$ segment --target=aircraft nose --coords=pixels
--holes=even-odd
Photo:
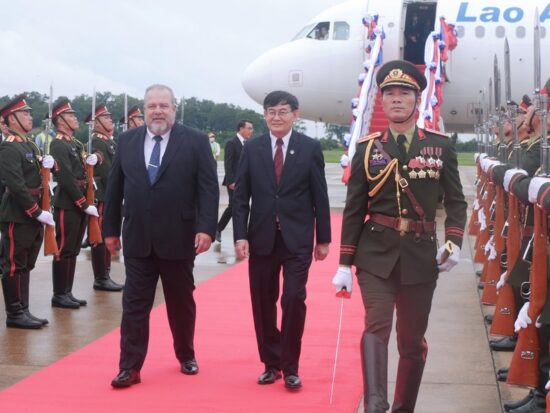
[[[247,67],[243,75],[242,84],[244,89],[249,96],[258,103],[262,104],[267,93],[271,90],[272,79],[271,72],[272,74],[271,65],[271,53],[268,52],[255,60]]]

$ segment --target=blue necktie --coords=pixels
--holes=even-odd
[[[160,136],[154,136],[153,139],[155,142],[151,155],[147,168],[148,173],[150,182],[152,184],[154,183],[157,175],[160,164],[160,142],[164,139]]]

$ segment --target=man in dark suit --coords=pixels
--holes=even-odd
[[[324,169],[324,159],[319,142],[292,130],[293,123],[299,117],[298,100],[288,92],[276,91],[267,95],[264,101],[264,116],[270,132],[251,140],[243,147],[237,175],[233,204],[233,223],[237,258],[249,257],[249,277],[254,321],[260,358],[266,368],[258,380],[258,384],[271,384],[281,377],[280,370],[284,375],[286,388],[299,389],[302,384],[298,374],[300,350],[306,314],[306,285],[313,252],[316,260],[322,260],[327,256],[331,239],[330,222],[330,211]],[[282,318],[281,330],[277,328],[277,316],[276,305],[279,295],[279,274],[282,266],[283,271]],[[314,248],[314,234],[317,242]]]
[[[149,331],[149,319],[159,275],[163,286],[169,322],[173,337],[175,353],[184,374],[196,374],[198,370],[193,344],[196,310],[193,296],[194,284],[193,269],[195,256],[209,249],[215,233],[219,195],[216,167],[206,136],[183,125],[175,124],[176,108],[174,95],[171,89],[163,85],[152,85],[144,93],[145,125],[128,131],[120,135],[106,191],[103,229],[107,248],[114,255],[120,248],[122,205],[124,201],[124,219],[122,231],[126,272],[126,282],[123,294],[123,310],[121,328],[120,372],[112,381],[112,387],[127,387],[140,382],[140,373],[147,351]]]
[[[229,222],[232,216],[232,203],[236,174],[242,148],[245,142],[252,136],[253,130],[253,125],[250,120],[244,119],[239,122],[237,126],[237,134],[234,138],[227,141],[224,152],[224,162],[225,176],[222,184],[227,187],[228,197],[228,204],[221,217],[218,223],[216,235],[216,241],[221,242],[221,234]]]
[[[466,218],[466,205],[459,176],[455,147],[444,134],[416,127],[415,116],[420,100],[420,93],[426,86],[426,79],[413,64],[405,61],[390,61],[381,67],[377,75],[377,83],[382,92],[382,107],[390,127],[384,132],[374,133],[358,140],[357,150],[353,158],[343,219],[339,269],[332,281],[338,291],[345,287],[351,293],[352,283],[351,264],[356,266],[358,280],[366,312],[365,327],[361,342],[365,413],[382,413],[389,409],[387,398],[387,372],[388,344],[391,331],[394,308],[397,315],[396,327],[398,348],[400,354],[392,412],[413,412],[425,365],[428,347],[424,335],[427,329],[432,300],[439,272],[448,271],[458,263]],[[444,189],[445,225],[445,244],[438,249],[434,223],[440,185]]]

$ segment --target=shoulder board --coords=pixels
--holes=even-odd
[[[19,136],[13,135],[9,135],[6,139],[5,141],[10,142],[22,142],[22,140]]]
[[[448,135],[440,131],[435,130],[426,128],[425,127],[424,131],[433,134],[435,134],[442,137],[447,138],[448,138]]]
[[[362,137],[357,140],[357,144],[365,142],[379,137],[382,136],[382,132],[376,132]]]
[[[56,139],[63,140],[69,140],[69,138],[68,138],[62,134],[57,134],[56,137]]]
[[[529,144],[527,148],[527,150],[529,150],[535,145],[541,142],[541,137],[536,137],[536,138],[529,142]]]

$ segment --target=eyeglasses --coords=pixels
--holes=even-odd
[[[266,116],[269,118],[274,118],[278,116],[280,118],[284,118],[288,116],[293,113],[293,111],[285,110],[281,110],[277,112],[278,111],[272,110],[267,110],[266,112]]]

